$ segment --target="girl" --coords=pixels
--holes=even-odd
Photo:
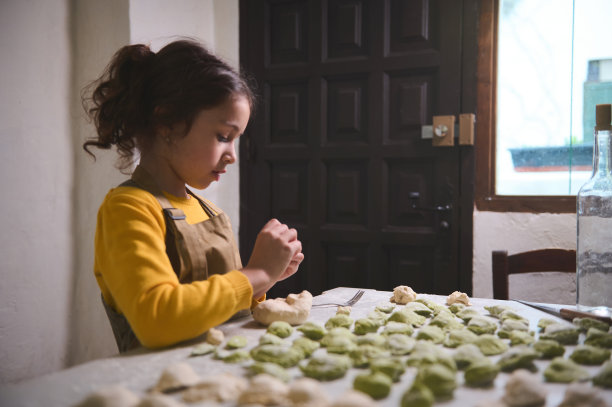
[[[91,96],[84,98],[84,104],[97,129],[97,137],[84,143],[83,147],[89,154],[92,146],[108,149],[115,145],[120,156],[119,167],[123,170],[130,168],[139,153],[139,163],[129,180],[109,191],[99,210],[96,229],[94,271],[120,352],[141,345],[151,348],[163,347],[196,337],[255,305],[275,283],[294,274],[304,257],[296,231],[273,219],[266,224],[257,237],[252,254],[246,267],[242,266],[228,218],[219,208],[192,193],[187,186],[202,190],[222,177],[227,166],[236,161],[235,142],[246,128],[255,99],[245,80],[230,67],[193,40],[181,40],[169,44],[155,54],[145,45],[125,46],[116,53],[102,76],[85,90],[93,89]]]

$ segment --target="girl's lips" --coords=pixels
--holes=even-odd
[[[213,174],[216,181],[219,181],[220,177],[220,175],[225,173],[227,171],[223,170],[219,170],[221,171],[213,171]]]

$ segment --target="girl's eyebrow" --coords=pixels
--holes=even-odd
[[[222,121],[222,123],[228,126],[233,128],[237,131],[239,131],[240,130],[237,124],[233,122],[227,121]]]

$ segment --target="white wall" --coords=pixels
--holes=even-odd
[[[16,380],[55,370],[65,365],[67,354],[66,345],[70,329],[68,315],[70,306],[73,265],[72,227],[73,157],[70,115],[70,40],[68,28],[69,10],[67,0],[37,1],[2,0],[0,4],[0,119],[0,224],[2,228],[0,236],[0,382]]]
[[[492,291],[491,254],[493,250],[508,250],[509,254],[525,251],[551,247],[570,249],[576,249],[576,214],[548,214],[482,212],[475,210],[473,228],[474,232],[473,283],[473,297],[492,298]],[[509,289],[510,298],[534,300],[533,294],[537,294],[541,302],[575,304],[575,275],[564,273],[551,273],[556,275],[543,275],[535,278],[527,276],[521,276],[511,277]]]

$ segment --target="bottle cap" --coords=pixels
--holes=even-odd
[[[595,130],[612,130],[611,121],[611,104],[596,104],[596,123]]]

